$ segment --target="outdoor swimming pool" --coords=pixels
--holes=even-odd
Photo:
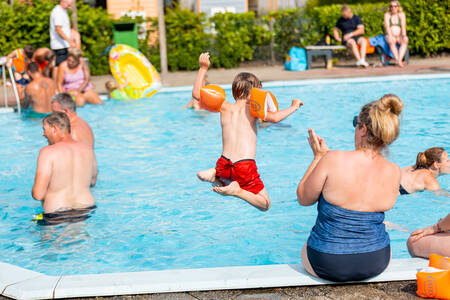
[[[303,108],[285,121],[260,130],[258,136],[257,164],[272,201],[272,208],[265,214],[238,199],[219,196],[208,190],[211,186],[196,179],[196,171],[214,166],[221,152],[221,138],[219,115],[182,109],[190,97],[190,91],[161,92],[150,99],[134,102],[108,102],[103,106],[87,106],[79,110],[79,115],[89,122],[96,134],[96,152],[100,171],[97,186],[92,190],[98,206],[93,217],[81,223],[40,228],[31,221],[32,216],[42,211],[40,203],[30,198],[39,149],[46,144],[39,121],[22,119],[16,114],[0,114],[1,159],[0,166],[0,261],[9,263],[50,275],[60,275],[231,266],[299,263],[301,249],[316,218],[316,207],[300,207],[296,200],[296,186],[313,157],[306,139],[308,126],[325,138],[331,149],[349,150],[353,148],[353,116],[358,113],[362,105],[387,93],[396,93],[405,103],[400,137],[390,148],[389,159],[403,167],[414,163],[418,152],[432,146],[440,146],[450,149],[450,76],[438,79],[431,78],[359,82],[332,81],[312,84],[270,88],[284,109],[295,96],[306,102]],[[400,197],[394,209],[386,214],[386,219],[409,230],[432,224],[450,211],[450,199],[425,192]],[[391,229],[390,233],[393,258],[409,258],[405,243],[409,233]],[[443,187],[449,187],[450,175],[438,178]]]

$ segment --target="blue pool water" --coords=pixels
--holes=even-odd
[[[318,134],[325,138],[330,148],[352,150],[354,130],[351,121],[362,105],[387,93],[396,93],[405,103],[400,137],[390,148],[389,159],[403,166],[412,165],[418,152],[432,146],[441,146],[450,149],[449,121],[450,109],[450,78],[350,83],[340,82],[270,88],[284,109],[295,96],[306,102],[302,109],[279,125],[272,125],[258,132],[257,164],[272,201],[272,208],[265,214],[238,199],[220,196],[209,191],[210,185],[198,181],[195,175],[197,171],[214,166],[221,150],[221,134],[218,114],[185,110],[181,107],[190,99],[190,91],[160,93],[149,99],[133,102],[108,102],[103,106],[87,106],[79,110],[79,115],[89,122],[96,135],[96,152],[100,171],[97,186],[92,190],[98,206],[93,217],[80,223],[50,227],[40,227],[30,221],[33,214],[41,212],[40,203],[30,198],[39,149],[45,145],[40,121],[24,120],[12,113],[0,115],[0,179],[0,260],[51,275],[60,275],[188,268],[295,263],[300,263],[300,251],[316,218],[316,207],[300,207],[296,200],[296,186],[313,157],[306,138],[308,126],[314,128]],[[425,192],[399,198],[393,210],[386,214],[386,219],[410,231],[431,224],[450,211],[450,199]],[[394,259],[408,257],[405,242],[410,233],[391,229],[390,234]],[[449,188],[450,175],[438,178],[443,187]]]

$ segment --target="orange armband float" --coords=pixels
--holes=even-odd
[[[224,102],[226,97],[225,92],[220,86],[212,84],[211,84],[204,86],[200,91],[200,98],[199,103],[202,108],[207,110],[211,112],[219,112],[223,103]]]
[[[431,254],[430,256],[429,267],[425,269],[418,272],[416,276],[417,278],[417,295],[424,298],[450,299],[450,258],[437,255],[438,254]]]
[[[267,112],[278,112],[278,104],[275,97],[271,92],[256,88],[252,88],[250,98],[250,111],[253,116],[262,120],[265,120]]]

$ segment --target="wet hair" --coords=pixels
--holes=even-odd
[[[36,50],[33,46],[29,45],[28,45],[23,48],[24,52],[27,57],[27,58],[32,59],[33,55]]]
[[[236,99],[248,99],[250,95],[252,87],[253,88],[260,88],[262,87],[261,82],[254,74],[245,72],[242,72],[237,75],[234,80],[232,84],[232,89],[233,97]]]
[[[45,122],[50,125],[54,125],[60,129],[61,131],[65,131],[66,129],[69,134],[71,131],[70,122],[68,117],[65,113],[61,112],[55,112],[43,118],[43,123]]]
[[[400,130],[399,126],[400,122],[399,116],[403,110],[404,104],[400,98],[393,94],[386,94],[378,100],[369,103],[363,106],[359,115],[359,125],[365,125],[367,129],[367,140],[369,145],[373,147],[379,147],[383,148],[391,144],[399,136]]]
[[[37,63],[33,62],[32,62],[28,64],[27,68],[30,73],[33,74],[37,72],[39,72],[39,67]]]
[[[116,82],[112,80],[108,80],[105,84],[105,88],[110,92],[111,92],[116,89],[118,88],[118,86]]]
[[[440,162],[442,157],[442,155],[445,151],[445,149],[441,147],[433,147],[428,149],[423,152],[419,152],[417,156],[416,163],[414,167],[414,170],[421,169],[427,169],[431,167],[435,162]]]
[[[342,9],[341,7],[341,12],[342,12],[346,11],[351,10],[350,6],[346,4],[343,4]]]
[[[49,50],[45,55],[45,60],[49,62],[55,57],[55,54],[53,50]]]
[[[52,97],[51,102],[58,102],[62,109],[66,108],[70,111],[72,112],[76,112],[76,104],[73,100],[72,96],[70,94],[66,93],[59,93]]]
[[[79,64],[80,60],[80,59],[82,55],[82,53],[81,49],[75,48],[70,48],[68,52],[68,56],[70,56],[74,58]]]

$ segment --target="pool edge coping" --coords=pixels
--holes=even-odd
[[[331,78],[306,79],[294,80],[272,81],[263,81],[263,88],[274,87],[281,87],[296,86],[311,85],[335,83],[347,83],[370,82],[378,82],[396,80],[407,80],[430,79],[450,78],[450,73],[445,72],[443,73],[411,74],[406,74],[388,75],[353,77]],[[164,87],[159,90],[158,93],[162,93],[183,92],[192,90],[192,85],[183,86]],[[231,84],[217,84],[225,89],[231,89]]]
[[[313,277],[307,273],[301,264],[288,264],[228,267],[151,271],[76,275],[50,276],[6,263],[0,263],[0,286],[2,290],[1,295],[15,299],[35,299],[89,297],[120,295],[151,294],[158,293],[242,289],[308,286],[336,284],[328,281]],[[417,271],[428,266],[428,261],[420,258],[408,258],[406,259],[392,259],[387,269],[381,274],[373,278],[361,282],[361,283],[415,280]]]

